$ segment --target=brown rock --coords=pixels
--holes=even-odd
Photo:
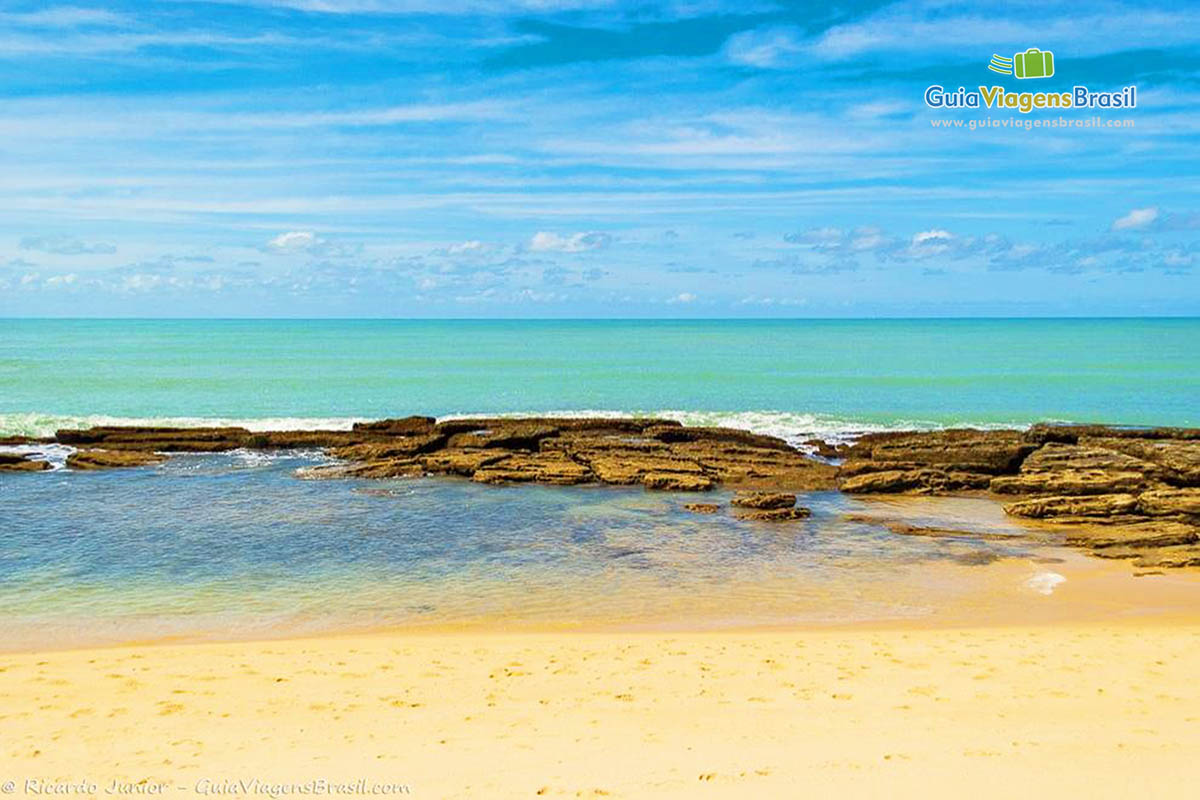
[[[738,519],[750,521],[777,522],[792,521],[808,518],[811,514],[811,510],[807,508],[798,506],[789,508],[759,509],[748,509],[738,513]]]
[[[181,452],[217,452],[244,447],[253,434],[243,428],[180,428],[103,426],[80,430],[59,430],[56,434],[56,439],[59,443],[74,445],[97,445],[108,451],[118,450],[168,451]]]
[[[611,452],[599,457],[590,457],[586,454],[581,455],[581,460],[588,464],[593,472],[601,482],[618,485],[626,485],[642,483],[646,475],[653,473],[674,474],[689,474],[697,478],[705,477],[702,467],[694,461],[672,458],[669,454],[664,456],[648,456],[636,452],[623,454]]]
[[[211,452],[241,448],[321,447],[349,463],[307,468],[298,473],[306,477],[387,477],[422,474],[451,474],[473,477],[482,482],[580,483],[593,481],[621,485],[637,484],[681,490],[702,490],[720,484],[769,489],[784,485],[805,490],[835,489],[836,468],[814,460],[779,439],[731,429],[685,427],[674,421],[657,419],[476,418],[435,423],[431,417],[410,417],[357,424],[349,431],[300,431],[256,433],[240,428],[177,428],[109,426],[59,432],[59,441],[110,451],[176,451]]]
[[[551,452],[512,455],[488,464],[473,473],[473,480],[485,483],[533,482],[557,485],[571,485],[592,482],[595,478],[588,468],[559,453]]]
[[[363,423],[355,423],[352,427],[354,432],[372,435],[399,436],[408,436],[427,435],[433,432],[436,422],[436,418],[424,416],[411,416],[402,418],[381,420]]]
[[[1148,548],[1192,544],[1200,541],[1200,528],[1176,521],[1158,520],[1117,526],[1106,526],[1102,528],[1088,528],[1070,531],[1067,535],[1066,541],[1068,545],[1096,549],[1103,549],[1117,547]]]
[[[1160,516],[1180,514],[1200,516],[1200,488],[1187,488],[1185,489],[1164,489],[1145,492],[1138,497],[1137,507],[1142,513],[1154,516]]]
[[[332,448],[329,453],[338,458],[357,461],[367,461],[380,460],[397,457],[407,459],[420,454],[438,450],[446,443],[447,438],[445,434],[437,433],[390,438],[382,441],[375,441]]]
[[[421,456],[420,460],[425,470],[433,474],[450,474],[470,476],[477,470],[506,458],[508,454],[499,450],[445,449]]]
[[[1121,452],[1131,457],[1154,464],[1162,480],[1180,486],[1200,486],[1200,439],[1188,440],[1120,438],[1100,438],[1082,437],[1079,443]]]
[[[1152,462],[1117,449],[1097,444],[1101,441],[1106,442],[1122,440],[1086,440],[1080,444],[1070,444],[1048,443],[1028,456],[1021,468],[1022,473],[1068,470],[1094,470],[1116,472],[1134,472],[1155,478],[1162,470]]]
[[[712,477],[723,484],[745,488],[773,488],[784,486],[805,491],[831,490],[836,488],[837,467],[814,460],[797,451],[786,451],[760,448],[722,442],[695,441],[670,445],[674,456],[694,459]]]
[[[1015,476],[997,476],[990,481],[989,487],[991,491],[1000,494],[1081,495],[1090,495],[1137,492],[1147,487],[1147,481],[1144,474],[1136,472],[1112,472],[1100,470],[1072,470],[1053,472],[1024,472]]]
[[[415,459],[392,458],[383,460],[353,463],[344,466],[344,471],[340,477],[352,477],[370,479],[382,479],[406,477],[418,477],[425,474],[425,470],[421,460]],[[324,477],[337,477],[336,472],[332,471]]]
[[[838,477],[843,479],[871,473],[899,471],[909,471],[922,469],[924,465],[913,461],[903,462],[881,462],[864,459],[852,458],[843,462],[838,469]]]
[[[68,456],[66,463],[68,468],[76,470],[96,470],[100,469],[138,467],[159,464],[166,460],[165,456],[152,452],[96,449],[81,449]]]
[[[1015,472],[1027,455],[1036,449],[1036,445],[1024,440],[1020,432],[1011,430],[986,431],[973,429],[952,429],[942,431],[920,432],[894,432],[865,435],[845,451],[847,457],[862,461],[880,462],[884,470],[898,469],[888,464],[913,464],[953,472],[1003,474]]]
[[[1085,437],[1184,440],[1200,440],[1200,429],[1178,428],[1154,428],[1120,427],[1101,425],[1071,425],[1040,423],[1030,427],[1023,436],[1026,441],[1037,444],[1052,442],[1075,444]]]
[[[755,493],[740,493],[732,499],[731,504],[738,507],[758,509],[763,510],[771,509],[792,508],[796,502],[796,495],[783,493],[753,492]]]
[[[1004,506],[1005,513],[1015,516],[1038,518],[1046,518],[1070,516],[1077,517],[1106,517],[1133,512],[1137,506],[1137,498],[1129,493],[1085,496],[1057,496],[1040,498],[1013,503]]]
[[[845,493],[898,493],[902,492],[935,493],[987,488],[991,480],[991,475],[932,469],[917,469],[915,470],[898,470],[861,474],[842,481],[840,488]]]
[[[563,432],[576,432],[592,435],[615,434],[639,434],[649,428],[680,427],[677,421],[654,418],[605,418],[499,417],[495,418],[474,418],[447,420],[437,423],[437,429],[449,435],[486,430],[496,430],[515,425],[526,425],[538,427],[551,427]]]
[[[282,449],[343,447],[363,441],[363,435],[352,431],[338,431],[315,430],[311,431],[279,431],[251,433],[240,446],[251,449]]]
[[[1139,553],[1134,562],[1134,566],[1141,568],[1173,568],[1200,567],[1200,547],[1193,545],[1161,547]]]
[[[1103,549],[1093,550],[1092,553],[1098,557],[1120,559],[1131,559],[1136,568],[1180,568],[1200,566],[1200,546],[1192,544],[1161,547],[1142,548],[1121,546]]]
[[[892,532],[900,535],[933,537],[938,538],[968,538],[984,540],[1005,541],[1019,541],[1025,538],[1023,534],[1010,534],[997,532],[927,526],[918,526],[900,521],[891,521],[883,523],[886,528]]]
[[[542,439],[558,435],[559,429],[555,427],[533,424],[509,424],[489,429],[477,430],[455,434],[451,437],[450,445],[455,447],[515,450],[537,450]]]
[[[35,472],[50,469],[52,465],[48,461],[32,458],[22,454],[14,454],[0,453],[0,472]]]
[[[1065,444],[1050,442],[1025,458],[1018,475],[996,477],[990,484],[991,491],[1004,494],[1080,495],[1137,492],[1156,485],[1162,470],[1158,465],[1113,449],[1081,444]]]
[[[53,440],[39,440],[24,436],[0,436],[0,446],[15,446],[31,444],[46,443]]]
[[[803,442],[804,446],[811,449],[811,451],[824,458],[840,458],[843,453],[843,446],[830,443],[824,440],[818,439],[810,439]]]
[[[706,514],[714,514],[719,512],[721,508],[720,504],[711,503],[687,503],[682,507],[686,510],[693,513]]]
[[[643,475],[642,482],[646,489],[664,491],[708,491],[714,489],[716,484],[712,479],[700,474],[694,474],[667,472],[651,472]]]
[[[727,444],[739,444],[761,449],[793,452],[794,448],[785,441],[777,437],[756,434],[743,430],[718,427],[688,427],[676,425],[662,427],[656,426],[645,430],[646,435],[668,443],[693,442],[713,442]]]

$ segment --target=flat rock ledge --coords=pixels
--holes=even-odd
[[[1200,429],[1041,424],[1024,431],[963,429],[866,434],[850,445],[811,444],[825,460],[814,458],[781,439],[733,429],[683,426],[676,421],[652,418],[479,418],[446,420],[417,416],[355,424],[350,431],[252,432],[243,428],[98,427],[58,431],[51,441],[78,448],[67,463],[73,470],[152,465],[173,452],[322,448],[339,462],[300,470],[301,478],[383,478],[449,474],[488,484],[625,485],[660,491],[704,492],[723,487],[746,492],[731,503],[739,517],[774,521],[805,518],[808,510],[795,506],[795,492],[838,490],[851,494],[963,494],[990,496],[1004,503],[1008,514],[1099,556],[1126,558],[1143,567],[1200,566]],[[0,470],[39,471],[50,465],[22,456],[4,456]],[[689,510],[712,514],[707,503]]]
[[[705,492],[721,486],[806,491],[835,489],[837,468],[811,457],[781,439],[734,429],[684,426],[675,421],[655,418],[480,418],[437,421],[431,417],[417,416],[356,424],[351,431],[298,431],[257,433],[241,428],[98,427],[58,431],[53,441],[78,448],[67,466],[81,468],[136,466],[157,461],[172,452],[218,452],[240,449],[323,448],[339,462],[301,470],[301,478],[387,478],[428,475],[454,475],[489,484],[535,483],[557,485],[599,484],[644,486],[647,490]]]
[[[46,460],[19,454],[0,453],[0,472],[36,472],[50,469],[52,465]]]
[[[903,432],[866,435],[851,445],[836,448],[836,457],[843,459],[838,476],[839,489],[852,494],[988,494],[1003,502],[1006,513],[1064,535],[1067,544],[1087,549],[1097,556],[1131,559],[1137,567],[1200,566],[1200,429],[1039,424],[1025,431],[960,429],[931,432]]]

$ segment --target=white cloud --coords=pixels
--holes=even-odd
[[[110,243],[102,242],[89,243],[66,235],[54,235],[50,236],[26,236],[21,239],[19,245],[20,249],[37,251],[60,255],[111,254],[116,252],[116,246]]]
[[[128,24],[129,20],[125,16],[98,8],[62,6],[26,12],[0,14],[0,22],[6,22],[22,26],[53,28],[67,28],[96,25],[114,26]]]
[[[310,231],[289,231],[281,234],[270,240],[268,244],[271,248],[286,251],[292,251],[305,250],[311,248],[320,242],[316,235]]]
[[[1052,8],[1046,14],[1016,9],[1007,14],[1001,11],[984,15],[965,8],[958,10],[944,3],[899,2],[890,5],[862,20],[832,27],[816,38],[803,43],[806,51],[817,58],[834,61],[852,58],[870,52],[909,52],[927,60],[931,54],[940,59],[944,52],[986,48],[1002,53],[1025,47],[1032,41],[1071,41],[1074,57],[1110,52],[1114,40],[1122,41],[1125,46],[1163,46],[1195,43],[1195,31],[1200,17],[1190,8],[1166,10],[1093,8],[1078,14],[1061,13]],[[938,42],[942,49],[927,47],[930,41]]]
[[[1174,249],[1163,254],[1163,264],[1168,267],[1177,268],[1191,266],[1194,260],[1192,254],[1187,253],[1179,249]]]
[[[503,15],[517,13],[539,13],[596,8],[605,8],[611,5],[610,0],[241,0],[242,4],[291,8],[309,12],[336,14],[427,14],[431,13],[461,15]]]
[[[668,304],[686,304],[694,302],[697,298],[697,295],[687,292],[683,292],[667,300]]]
[[[953,238],[953,234],[943,229],[934,229],[918,233],[913,236],[912,243],[915,246],[941,241],[945,241]]]
[[[864,226],[855,229],[850,245],[851,249],[857,251],[865,251],[881,249],[888,244],[888,240],[880,229],[876,227]]]
[[[1154,222],[1159,217],[1159,211],[1157,207],[1148,207],[1133,210],[1113,222],[1111,227],[1113,231],[1122,230],[1128,230],[1145,228]]]
[[[731,36],[724,46],[724,53],[727,59],[736,64],[764,68],[773,68],[790,66],[796,55],[802,51],[799,32],[791,28],[768,28],[741,32]]]
[[[446,253],[452,255],[456,255],[482,252],[485,248],[484,243],[478,240],[472,240],[449,245],[446,249]]]
[[[544,252],[561,252],[572,253],[603,249],[611,243],[611,235],[599,232],[580,232],[568,235],[562,235],[545,231],[536,233],[530,240],[529,249],[533,251]]]

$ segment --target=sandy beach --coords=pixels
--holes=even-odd
[[[92,782],[98,796],[122,780],[158,796],[259,795],[318,779],[422,797],[746,797],[1011,796],[1180,797],[1192,790],[1200,772],[1193,756],[1200,746],[1200,622],[1190,623],[1068,624],[1044,627],[798,631],[762,633],[601,634],[499,633],[378,634],[253,643],[169,644],[0,656],[0,775],[16,797],[36,794],[35,782]]]

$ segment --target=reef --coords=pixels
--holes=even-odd
[[[1100,557],[1130,559],[1138,567],[1200,566],[1200,429],[1040,424],[1025,430],[958,429],[865,434],[849,444],[811,441],[798,448],[782,439],[735,429],[685,426],[676,421],[656,418],[480,418],[439,420],[414,416],[356,424],[348,431],[253,432],[243,428],[98,427],[58,431],[52,439],[36,441],[75,447],[66,464],[73,469],[99,469],[153,465],[174,453],[320,448],[335,460],[298,471],[299,477],[310,479],[353,478],[374,479],[444,475],[497,485],[519,484],[640,486],[652,491],[703,493],[720,487],[738,491],[729,510],[739,518],[764,522],[806,519],[810,510],[796,505],[797,493],[838,490],[853,495],[921,494],[991,496],[1036,539],[1083,548]],[[51,466],[37,456],[0,455],[0,470],[39,471]],[[722,511],[719,503],[688,503],[685,509],[705,515]],[[955,531],[908,529],[894,531],[906,535],[956,535]]]

